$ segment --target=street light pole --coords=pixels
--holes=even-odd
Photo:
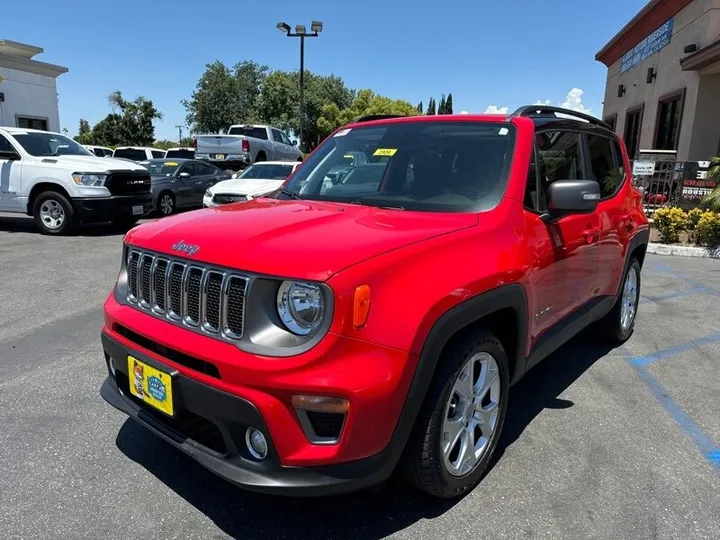
[[[291,26],[284,22],[279,22],[276,26],[278,30],[286,34],[287,37],[296,37],[300,38],[300,66],[299,89],[299,138],[301,151],[305,144],[303,132],[304,122],[304,41],[306,37],[318,37],[320,32],[322,32],[323,24],[319,21],[313,21],[311,24],[311,33],[306,32],[305,25],[296,25],[294,34],[291,30]]]

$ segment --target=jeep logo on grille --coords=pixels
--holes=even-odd
[[[186,253],[186,254],[191,256],[195,254],[199,251],[199,245],[186,244],[183,239],[171,246],[171,250],[174,251]]]

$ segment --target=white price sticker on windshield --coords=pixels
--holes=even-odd
[[[334,136],[334,137],[338,137],[347,135],[351,130],[351,128],[346,128],[337,132]]]

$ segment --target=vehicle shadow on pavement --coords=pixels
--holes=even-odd
[[[158,479],[209,518],[224,532],[234,538],[252,539],[257,538],[359,538],[368,539],[383,538],[424,519],[431,519],[445,513],[458,502],[434,499],[403,485],[396,479],[391,479],[377,495],[364,492],[329,498],[303,499],[277,497],[246,492],[215,476],[184,454],[148,432],[129,418],[123,425],[116,438],[116,445],[123,454],[145,468]],[[536,416],[546,408],[567,408],[574,404],[557,397],[599,359],[612,349],[596,345],[583,333],[549,357],[527,375],[513,390],[504,432],[491,468]]]
[[[130,229],[117,227],[109,223],[92,223],[78,226],[73,232],[63,236],[68,237],[78,236],[81,237],[98,237],[123,235]],[[19,216],[8,217],[0,216],[0,232],[40,234],[40,230],[32,217]]]

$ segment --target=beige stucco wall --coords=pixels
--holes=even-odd
[[[680,59],[687,55],[682,51],[686,45],[695,44],[701,49],[716,40],[720,31],[720,0],[696,0],[674,16],[673,31],[670,43],[661,50],[626,72],[620,73],[621,60],[616,61],[608,70],[603,113],[603,119],[617,114],[616,131],[621,137],[624,133],[626,111],[644,104],[639,147],[643,149],[653,148],[658,102],[661,97],[684,88],[685,98],[678,147],[678,160],[707,159],[707,157],[689,157],[691,153],[697,156],[700,147],[707,148],[714,146],[713,152],[717,150],[717,136],[712,144],[701,145],[691,151],[691,141],[700,141],[701,135],[695,128],[700,76],[694,72],[681,71]],[[646,83],[647,71],[651,66],[658,74],[652,83]],[[620,83],[626,86],[626,93],[621,97],[616,97]],[[711,101],[708,95],[703,100],[704,104]]]

